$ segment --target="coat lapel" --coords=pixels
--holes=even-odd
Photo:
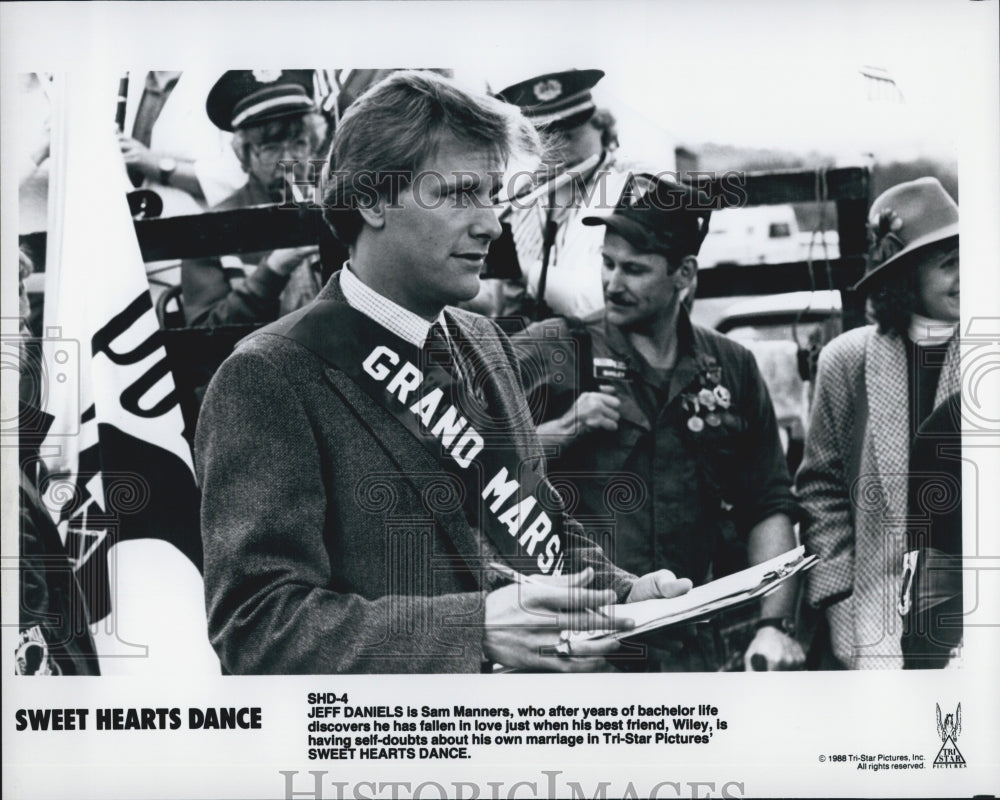
[[[326,368],[325,376],[329,384],[356,416],[360,424],[368,429],[384,454],[396,466],[400,478],[412,487],[429,513],[433,507],[433,517],[448,537],[478,583],[480,579],[483,550],[483,542],[470,525],[459,502],[447,509],[436,499],[441,497],[440,482],[445,473],[432,454],[386,410],[376,403],[343,372],[334,368]],[[459,498],[463,495],[460,488],[455,496]]]
[[[356,417],[361,425],[368,429],[385,455],[398,469],[400,476],[420,497],[425,508],[434,508],[434,517],[468,565],[478,583],[481,572],[483,541],[470,525],[460,504],[450,509],[442,509],[440,502],[431,501],[429,495],[440,482],[443,470],[431,452],[385,409],[380,406],[343,371],[328,366],[324,371],[326,381]],[[347,305],[336,272],[316,299]],[[284,335],[307,314],[311,305],[268,326],[272,332]],[[324,349],[322,326],[309,326],[309,335],[303,343],[316,353],[322,353]]]
[[[957,330],[951,340],[945,356],[945,360],[936,390],[934,405],[935,409],[952,395],[960,391],[961,385],[960,363],[961,359],[960,344]]]
[[[888,515],[892,518],[899,518],[905,514],[906,500],[904,476],[908,469],[910,430],[907,361],[904,344],[900,338],[876,334],[868,339],[865,363],[865,382],[869,413],[868,429],[872,438],[877,474],[887,481]],[[896,483],[902,486],[902,495]]]
[[[470,376],[473,389],[469,392],[470,412],[477,411],[481,427],[477,426],[489,441],[492,432],[494,440],[501,437],[503,446],[513,442],[515,451],[521,460],[530,463],[536,470],[543,455],[518,379],[511,365],[510,355],[504,350],[498,335],[490,323],[446,312],[447,321],[457,340],[456,357],[460,362],[463,374]]]
[[[362,425],[370,430],[380,446],[408,477],[429,471],[440,470],[440,466],[430,452],[401,424],[385,409],[378,404],[345,373],[333,367],[327,367],[324,372],[327,381],[351,409]]]

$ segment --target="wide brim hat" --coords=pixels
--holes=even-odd
[[[588,226],[602,225],[621,236],[641,252],[645,252],[680,256],[697,255],[708,231],[711,211],[711,201],[707,194],[690,186],[666,180],[647,173],[630,175],[614,209],[609,215],[583,217],[581,223]]]
[[[887,190],[874,201],[870,210],[868,224],[869,234],[868,269],[864,277],[853,287],[855,291],[870,292],[914,263],[920,251],[929,246],[953,239],[957,245],[959,233],[959,207],[935,177],[925,177],[912,181],[902,183]]]
[[[548,73],[508,86],[496,95],[502,99],[518,106],[535,127],[554,130],[576,127],[590,119],[597,110],[590,90],[606,75],[602,70],[588,69]]]
[[[220,129],[231,132],[251,125],[291,115],[299,115],[317,110],[313,98],[314,70],[230,70],[223,74],[209,92],[206,102],[206,110],[211,121]]]

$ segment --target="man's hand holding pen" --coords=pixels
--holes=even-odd
[[[634,622],[626,617],[605,614],[601,609],[618,601],[613,591],[588,588],[594,579],[594,571],[590,567],[576,574],[560,576],[523,576],[498,564],[498,570],[514,582],[486,595],[484,651],[487,658],[508,668],[570,672],[598,671],[608,667],[605,658],[619,649],[619,641],[609,635],[591,639],[571,636],[574,632],[599,630],[603,632],[625,631],[633,628]],[[692,586],[688,579],[677,580],[670,571],[663,570],[642,577],[636,582],[628,601],[664,597],[673,597],[687,592]]]

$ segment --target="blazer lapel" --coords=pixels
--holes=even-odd
[[[935,409],[951,396],[961,390],[961,378],[960,365],[961,357],[959,336],[957,330],[949,344],[935,394]]]
[[[414,489],[427,509],[431,508],[431,493],[440,498],[440,492],[433,489],[440,486],[441,477],[446,474],[432,454],[386,410],[376,403],[343,372],[334,368],[327,368],[324,375],[332,388],[350,408],[363,426],[368,429],[388,459],[395,464],[402,479]],[[482,555],[482,542],[470,525],[459,502],[452,508],[442,509],[440,502],[434,502],[434,518],[451,540],[456,550],[462,557],[476,581],[480,583]]]
[[[463,318],[445,313],[458,341],[456,358],[460,360],[464,374],[471,376],[474,389],[469,394],[470,401],[480,413],[475,416],[483,418],[483,431],[486,439],[502,437],[504,445],[514,444],[516,454],[536,468],[543,455],[515,372],[496,332],[488,322],[466,323]],[[517,420],[524,420],[523,424],[517,424]]]
[[[905,347],[900,338],[876,334],[868,339],[865,363],[865,382],[869,413],[868,429],[873,443],[877,473],[886,484],[889,517],[898,518],[905,514],[906,498],[904,477],[908,469],[910,432],[909,414],[910,410],[907,364]]]
[[[442,469],[431,453],[385,409],[378,404],[347,375],[338,369],[329,366],[324,372],[326,379],[337,393],[350,407],[361,424],[369,429],[387,455],[409,476]]]
[[[367,428],[387,458],[396,465],[401,476],[421,498],[425,508],[432,508],[428,501],[434,485],[439,483],[444,471],[432,453],[390,414],[370,397],[347,375],[338,369],[329,367],[323,371],[327,382],[356,416],[360,424]],[[433,514],[435,519],[466,563],[477,584],[481,583],[482,540],[470,525],[460,504],[456,508],[442,509],[437,501]],[[348,305],[340,287],[339,272],[333,275],[316,299]],[[314,351],[323,352],[322,341],[313,341]],[[311,331],[315,337],[322,337],[322,330],[318,328]]]

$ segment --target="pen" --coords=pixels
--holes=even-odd
[[[504,564],[494,561],[488,563],[488,567],[499,573],[509,580],[515,583],[529,585],[537,584],[541,583],[530,576],[523,574]],[[610,619],[607,613],[600,609],[587,608],[586,610],[596,614],[606,619]]]
[[[523,574],[504,564],[494,561],[488,563],[488,567],[501,574],[502,576],[515,583],[522,584],[534,584],[538,582],[529,576]]]

